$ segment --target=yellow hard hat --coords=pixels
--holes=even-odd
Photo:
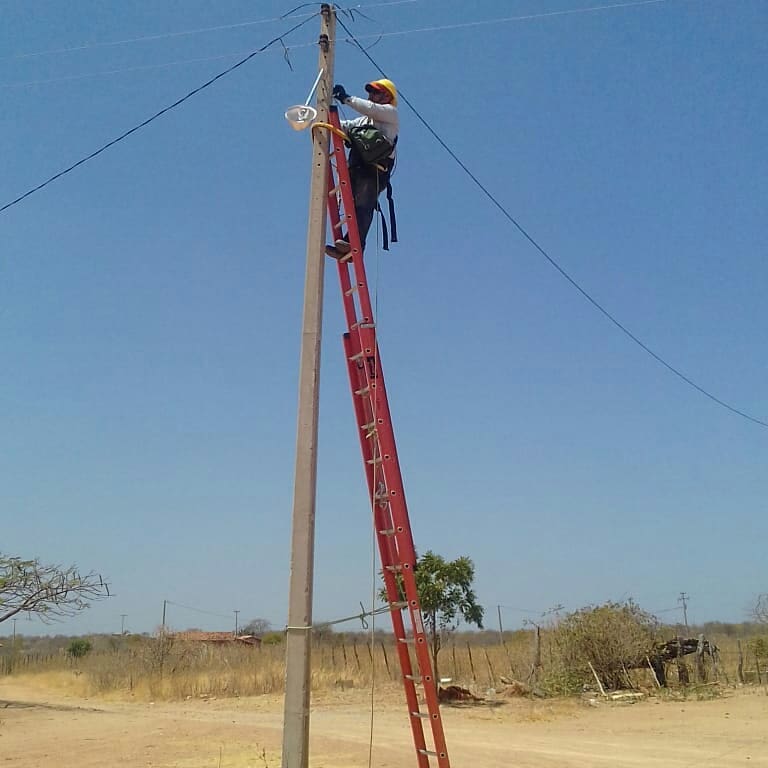
[[[370,92],[373,90],[383,90],[390,94],[392,98],[392,104],[397,105],[398,96],[395,84],[390,79],[380,79],[367,83],[365,86],[366,91]]]

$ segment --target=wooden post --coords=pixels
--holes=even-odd
[[[651,671],[656,684],[660,690],[662,686],[654,668],[650,660],[649,656],[646,655],[646,660]]]
[[[313,137],[308,230],[299,378],[299,394],[293,507],[288,622],[286,630],[286,672],[282,768],[308,768],[311,673],[311,636],[314,558],[314,544],[320,361],[327,210],[327,186],[329,143],[327,134],[319,133]],[[327,121],[333,85],[336,16],[331,4],[322,3],[320,17],[319,68],[322,72],[317,91],[317,112],[319,121]]]
[[[477,681],[473,660],[471,649],[469,642],[467,642],[467,647],[469,660],[472,676],[473,682],[476,683]]]
[[[535,625],[534,648],[533,671],[533,680],[534,682],[538,681],[538,677],[542,666],[541,651],[541,628],[539,625]]]
[[[697,677],[699,682],[706,682],[707,677],[704,659],[704,652],[705,642],[704,635],[700,634],[698,637],[698,641],[696,653]]]
[[[385,666],[389,677],[391,680],[391,673],[389,665],[388,660],[385,643],[381,640],[381,647],[383,655]]]
[[[589,668],[592,672],[594,677],[597,682],[601,694],[605,697],[606,693],[601,681],[594,668],[592,664],[588,661]]]
[[[737,676],[739,683],[743,685],[745,681],[744,679],[743,666],[743,653],[742,648],[741,641],[740,639],[737,641],[738,645],[738,657]]]
[[[490,681],[490,687],[494,686],[495,682],[495,675],[489,655],[487,649],[484,649],[484,653],[489,671]]]

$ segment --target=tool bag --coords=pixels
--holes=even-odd
[[[383,133],[379,128],[369,125],[353,126],[346,131],[349,144],[363,163],[374,165],[388,159],[394,150],[394,145]]]

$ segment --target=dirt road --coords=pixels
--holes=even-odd
[[[768,696],[763,689],[743,689],[709,701],[645,700],[632,705],[600,704],[593,706],[578,701],[537,701],[497,698],[495,703],[443,708],[443,716],[452,765],[458,768],[709,768],[768,765]],[[134,768],[279,768],[282,733],[282,699],[275,697],[209,700],[200,699],[177,703],[154,703],[86,698],[49,689],[32,680],[0,681],[0,768],[108,768],[115,766]],[[311,723],[311,768],[364,768],[368,766],[371,737],[371,691],[348,691],[314,695]],[[387,768],[416,765],[407,719],[398,689],[377,692],[374,711],[372,765]]]

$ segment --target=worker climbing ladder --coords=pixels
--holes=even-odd
[[[329,123],[316,123],[313,128],[327,130],[330,135],[330,147],[327,202],[334,239],[341,237],[345,229],[351,248],[350,253],[338,261],[338,266],[347,330],[343,337],[355,414],[373,512],[373,517],[387,599],[389,605],[419,768],[429,768],[431,757],[439,768],[449,767],[435,680],[417,592],[414,570],[416,558],[377,341],[375,319],[368,287],[345,151],[344,137],[336,107],[330,107]],[[422,712],[417,686],[421,687],[426,710]],[[424,721],[429,722],[432,743],[428,743]]]

